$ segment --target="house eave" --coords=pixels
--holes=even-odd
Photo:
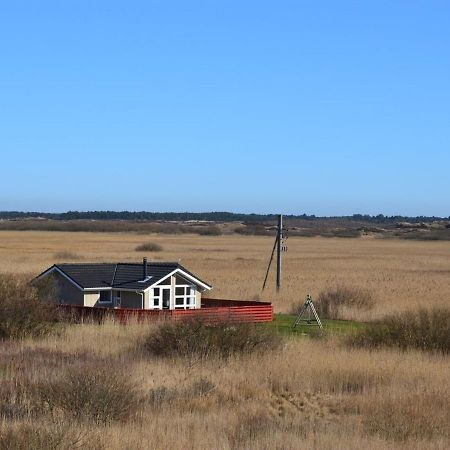
[[[201,287],[202,287],[204,291],[213,289],[211,288],[213,287],[209,285],[192,275],[179,268],[176,268],[171,272],[160,279],[156,282],[148,286],[142,291],[144,292],[148,291],[151,288],[159,284],[171,276],[177,273],[179,273],[184,277]]]
[[[69,276],[62,270],[56,265],[54,265],[50,267],[50,268],[43,272],[39,275],[32,281],[34,281],[38,280],[45,276],[46,276],[56,271],[57,272],[71,283],[76,287],[81,290],[84,291],[85,288],[82,286]]]

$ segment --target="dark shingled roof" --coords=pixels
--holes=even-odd
[[[212,287],[185,269],[181,264],[174,262],[149,262],[147,265],[147,280],[143,280],[143,263],[98,263],[56,264],[52,267],[56,267],[83,288],[94,288],[111,287],[135,290],[143,290],[157,282],[175,270],[179,269],[185,272],[207,286]]]

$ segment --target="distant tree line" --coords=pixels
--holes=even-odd
[[[114,211],[71,211],[60,213],[26,212],[19,211],[0,211],[0,219],[15,219],[38,218],[57,220],[123,220],[146,221],[188,221],[192,220],[199,221],[228,222],[262,223],[275,221],[278,215],[274,214],[249,214],[226,212],[205,212],[201,213],[183,212]],[[384,224],[400,222],[409,222],[413,223],[426,222],[430,222],[438,220],[450,220],[450,217],[422,216],[411,217],[407,216],[387,216],[380,214],[375,216],[359,214],[355,214],[350,216],[335,216],[323,217],[303,214],[301,215],[285,215],[285,219],[299,219],[312,221],[319,220],[333,220],[340,219],[358,222]]]

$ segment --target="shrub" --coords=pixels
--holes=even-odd
[[[325,290],[320,293],[316,301],[314,301],[314,305],[320,317],[327,319],[337,319],[342,318],[345,309],[355,309],[366,310],[372,308],[374,303],[373,297],[370,291],[360,288],[341,286]],[[295,307],[294,313],[298,313],[299,309],[304,305],[302,303]]]
[[[322,238],[323,237],[331,237],[350,238],[356,238],[361,237],[361,231],[356,229],[334,229],[329,231],[321,233]]]
[[[79,421],[86,421],[98,424],[128,419],[139,409],[142,399],[136,386],[125,372],[120,369],[104,365],[94,366],[85,365],[69,372],[57,382],[42,385],[40,391],[41,399],[51,411],[60,409],[69,414]]]
[[[150,333],[144,343],[144,350],[149,354],[162,357],[174,357],[178,356],[204,358],[211,356],[228,357],[234,354],[242,354],[269,349],[277,348],[281,343],[281,338],[275,331],[250,324],[218,324],[214,326],[208,325],[201,321],[188,321],[179,323],[166,322]]]
[[[144,251],[155,252],[159,252],[163,250],[163,247],[160,245],[156,243],[150,242],[136,246],[135,251]]]
[[[239,227],[234,230],[235,233],[245,235],[256,235],[269,236],[274,235],[272,234],[274,233],[267,229],[265,225],[259,224],[246,224],[243,226]]]
[[[450,241],[450,231],[448,228],[441,230],[431,230],[415,231],[395,233],[397,237],[410,240],[414,240],[437,241]]]
[[[35,289],[38,297],[41,302],[53,303],[56,304],[60,303],[60,288],[56,278],[54,274],[51,274],[46,277],[33,282],[33,289]]]
[[[198,232],[200,234],[198,235],[209,236],[217,236],[222,235],[222,231],[219,226],[214,225],[212,225],[204,228],[200,228]]]
[[[422,309],[394,314],[387,317],[360,330],[355,334],[349,338],[349,343],[354,345],[368,347],[388,346],[389,347],[398,347],[404,350],[411,348],[435,352],[450,353],[450,309],[435,308],[430,310]]]
[[[31,286],[24,277],[7,275],[0,275],[0,338],[22,338],[30,336],[41,336],[49,334],[61,328],[56,325],[59,319],[59,314],[56,306],[45,301],[50,294],[51,286],[47,285],[46,289]]]
[[[54,258],[58,260],[66,260],[64,261],[71,260],[77,260],[82,259],[82,257],[72,252],[65,250],[66,251],[61,251],[54,254]]]

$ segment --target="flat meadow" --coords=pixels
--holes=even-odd
[[[214,286],[209,295],[216,298],[245,299],[257,299],[273,301],[277,312],[287,312],[310,292],[314,299],[322,290],[342,285],[363,288],[371,291],[376,301],[371,311],[354,311],[348,313],[358,320],[371,320],[392,311],[402,311],[421,306],[447,306],[450,298],[450,241],[423,241],[365,238],[313,238],[291,237],[287,240],[288,251],[283,254],[283,290],[278,296],[274,288],[274,266],[265,291],[261,290],[273,243],[273,237],[228,235],[219,236],[138,234],[134,233],[107,233],[32,231],[0,231],[0,272],[24,273],[34,276],[56,262],[116,262],[139,261],[144,256],[157,261],[178,261]],[[156,252],[139,252],[134,249],[147,242],[158,244],[163,249]]]
[[[279,346],[263,351],[235,353],[223,357],[213,354],[156,356],[147,351],[145,344],[160,325],[129,324],[125,326],[107,322],[103,324],[69,325],[56,334],[0,341],[0,448],[69,449],[316,449],[446,449],[450,447],[450,359],[446,354],[393,348],[367,348],[348,345],[341,336],[332,334],[321,338],[287,334]],[[21,274],[31,278],[56,262],[140,261],[144,256],[157,261],[178,261],[215,287],[209,296],[217,298],[271,300],[277,312],[288,313],[310,293],[316,298],[325,290],[341,286],[365,289],[374,297],[371,308],[347,308],[343,318],[365,322],[375,321],[392,312],[414,311],[418,308],[450,308],[450,242],[362,238],[289,238],[283,260],[283,286],[280,294],[275,293],[273,268],[266,291],[261,289],[273,242],[272,237],[227,235],[216,236],[70,232],[0,231],[0,273]],[[157,244],[154,251],[143,252],[134,250],[145,243]]]

